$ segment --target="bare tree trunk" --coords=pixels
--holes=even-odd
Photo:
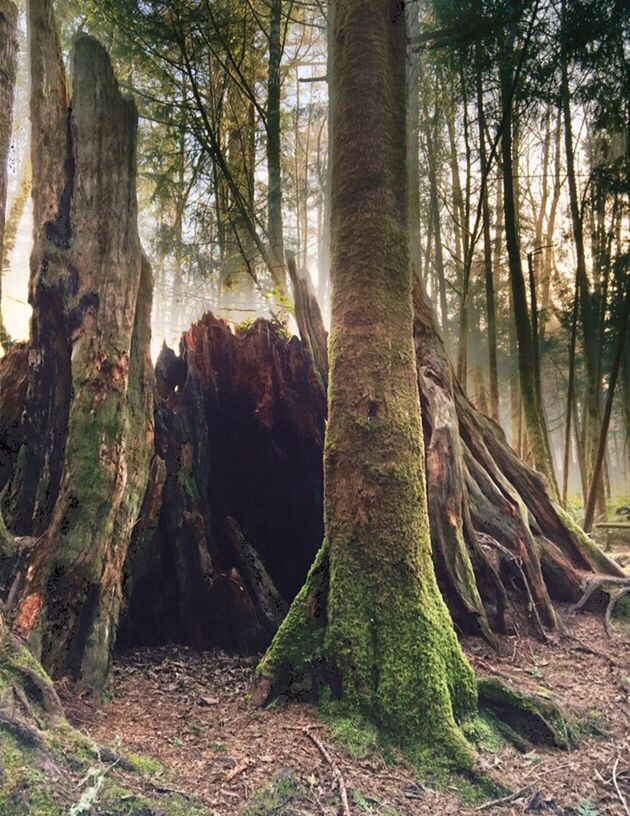
[[[29,301],[33,309],[30,343],[33,349],[30,358],[29,385],[25,401],[24,444],[9,490],[7,522],[10,528],[19,535],[41,534],[47,527],[59,489],[70,395],[70,342],[65,329],[64,309],[56,287],[48,286],[49,267],[48,250],[67,246],[69,229],[67,177],[73,167],[68,141],[68,110],[64,68],[50,0],[30,0],[28,8],[28,28],[31,86],[30,100],[34,241],[30,259]]]
[[[6,349],[10,343],[2,319],[2,282],[1,271],[3,267],[5,222],[7,197],[8,156],[12,130],[14,99],[17,65],[17,8],[11,0],[0,0],[0,345]]]
[[[497,335],[494,284],[494,277],[492,263],[492,250],[490,230],[490,211],[488,199],[488,185],[484,183],[482,191],[482,217],[484,264],[484,271],[488,341],[488,360],[490,391],[490,402],[491,416],[495,421],[499,422],[499,396],[497,354]],[[478,42],[475,47],[477,104],[478,112],[480,168],[482,178],[486,179],[488,175],[488,161],[486,147],[486,127],[483,96],[480,47]]]
[[[550,309],[551,297],[551,282],[555,267],[554,237],[556,216],[562,187],[561,178],[562,111],[559,107],[556,122],[556,129],[554,147],[554,173],[553,190],[544,239],[543,261],[541,287],[542,291],[540,332],[541,340],[545,338],[546,325]]]
[[[579,284],[576,277],[573,301],[568,366],[567,406],[565,417],[565,434],[564,447],[562,501],[565,509],[567,505],[568,494],[569,464],[571,437],[571,423],[575,398],[575,359],[577,340],[577,328],[579,304]]]
[[[616,348],[611,370],[604,411],[592,477],[585,510],[584,528],[588,533],[592,528],[598,489],[598,483],[601,477],[601,472],[605,454],[608,431],[609,427],[616,384],[622,360],[625,340],[630,319],[630,277],[626,282],[624,302]]]
[[[83,34],[75,38],[72,57],[73,92],[71,109],[67,108],[64,73],[49,0],[31,0],[29,11],[32,63],[34,199],[36,240],[32,256],[35,351],[44,336],[57,355],[67,380],[50,380],[50,370],[33,364],[29,373],[30,405],[45,407],[44,450],[51,453],[46,465],[60,474],[45,528],[28,553],[28,569],[17,576],[13,616],[17,631],[37,648],[47,669],[56,676],[68,675],[90,690],[102,688],[108,673],[121,599],[121,577],[126,550],[146,486],[152,435],[152,368],[149,355],[152,275],[138,238],[135,172],[137,114],[134,103],[121,96],[107,55],[98,43]],[[38,496],[50,483],[42,461],[33,493]],[[58,432],[65,441],[62,450],[51,436]],[[24,452],[29,453],[30,436],[26,434]],[[55,87],[55,94],[45,93],[46,88]]]
[[[568,56],[563,52],[561,62],[561,95],[563,115],[565,149],[571,218],[576,254],[576,271],[579,287],[580,312],[586,375],[585,408],[583,432],[587,483],[591,482],[596,457],[600,424],[600,382],[597,371],[597,356],[596,323],[594,311],[594,303],[589,287],[586,264],[582,216],[579,199],[576,179],[568,71]],[[597,504],[601,513],[605,514],[605,498],[603,481],[600,474],[599,482],[597,486],[598,496]],[[566,9],[563,1],[562,10],[563,20]]]
[[[268,232],[273,266],[271,270],[274,284],[278,288],[280,297],[286,295],[286,282],[282,206],[281,139],[281,93],[280,70],[283,46],[282,37],[282,0],[272,0],[270,7],[269,54],[267,89],[268,94],[266,131],[267,135],[268,209]]]
[[[501,139],[502,147],[505,223],[507,246],[518,349],[519,375],[528,440],[535,467],[548,478],[551,493],[555,496],[559,496],[543,407],[540,403],[539,392],[536,381],[535,352],[533,345],[532,329],[528,313],[527,300],[521,258],[513,172],[512,114],[513,100],[513,85],[512,66],[515,38],[513,20],[507,31],[501,68],[501,91],[503,111],[503,123]]]
[[[287,252],[287,266],[292,286],[296,320],[301,337],[310,355],[324,394],[327,390],[328,378],[327,336],[318,302],[311,288],[310,279],[306,270],[299,272],[296,266],[294,253]]]

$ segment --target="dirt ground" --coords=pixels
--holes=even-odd
[[[579,749],[569,752],[540,748],[522,754],[507,745],[483,756],[508,782],[514,794],[507,802],[466,804],[460,793],[426,788],[404,762],[388,763],[378,754],[353,756],[335,740],[313,706],[282,701],[265,710],[256,710],[249,701],[256,663],[215,652],[200,653],[177,646],[120,653],[115,664],[112,699],[95,706],[86,700],[67,701],[70,719],[100,743],[155,758],[160,766],[147,763],[146,784],[156,792],[177,790],[198,798],[216,815],[333,816],[341,811],[340,797],[331,766],[302,728],[316,724],[315,734],[344,778],[352,816],[369,813],[385,816],[418,816],[480,813],[504,815],[530,813],[594,816],[630,814],[630,626],[615,622],[613,640],[606,637],[601,616],[590,614],[566,616],[567,633],[546,643],[526,636],[503,638],[501,656],[477,639],[466,639],[464,646],[479,675],[499,675],[544,696],[551,694],[588,724]]]

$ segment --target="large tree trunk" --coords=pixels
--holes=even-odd
[[[382,0],[366,5],[358,0],[340,0],[336,3],[334,36],[336,84],[333,185],[333,282],[329,407],[325,460],[325,549],[330,561],[324,631],[310,639],[303,634],[313,613],[308,600],[325,556],[321,554],[261,665],[262,672],[273,680],[325,660],[334,689],[349,709],[363,714],[407,745],[427,745],[468,766],[471,758],[454,718],[475,707],[476,691],[473,675],[461,651],[436,582],[432,563],[425,490],[422,434],[412,339],[411,279],[408,250],[405,125],[405,66],[406,32],[403,6]]]
[[[0,273],[3,267],[4,233],[7,197],[8,165],[8,156],[11,137],[17,64],[17,8],[11,0],[0,0]],[[9,339],[3,324],[1,308],[2,298],[2,280],[0,275],[0,344],[7,349]]]
[[[31,2],[28,10],[32,60],[32,91],[35,240],[32,258],[31,300],[34,311],[24,440],[13,482],[15,502],[13,516],[20,533],[38,533],[27,555],[28,569],[19,571],[12,589],[14,626],[32,643],[46,668],[56,676],[68,675],[90,689],[101,688],[107,676],[121,600],[121,574],[128,544],[146,486],[152,435],[152,369],[149,357],[152,274],[138,239],[135,184],[136,112],[133,102],[121,96],[106,53],[97,42],[82,34],[75,39],[72,57],[73,94],[71,108],[66,103],[63,67],[49,2]],[[20,487],[19,481],[26,472],[33,482]]]

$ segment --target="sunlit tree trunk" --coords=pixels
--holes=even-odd
[[[484,274],[486,303],[489,381],[490,387],[490,409],[492,418],[499,422],[499,401],[497,351],[497,336],[494,276],[492,264],[492,250],[490,226],[490,210],[488,198],[488,184],[484,183],[482,191],[482,220],[484,263]],[[486,143],[486,126],[483,95],[480,46],[478,42],[475,47],[477,108],[478,112],[479,143],[480,172],[483,179],[487,179],[489,170]]]
[[[271,0],[269,8],[270,13],[269,36],[269,56],[267,82],[267,106],[266,117],[268,189],[267,193],[268,215],[268,234],[273,266],[271,270],[273,281],[282,297],[286,292],[286,278],[284,252],[284,239],[282,205],[282,175],[281,136],[281,85],[280,70],[283,47],[282,0]]]
[[[12,129],[14,98],[17,64],[17,8],[11,0],[0,0],[0,273],[3,267],[5,220],[7,202],[8,156]],[[4,327],[1,308],[2,300],[2,279],[0,274],[0,344],[6,349],[9,344],[9,338]]]
[[[514,22],[510,22],[506,34],[501,69],[501,91],[503,118],[501,140],[503,171],[505,227],[517,342],[520,387],[529,447],[535,467],[547,477],[553,495],[558,497],[558,491],[545,417],[537,385],[532,330],[528,311],[525,281],[523,275],[515,192],[512,136],[513,122],[513,65],[515,41]]]
[[[461,652],[433,573],[427,513],[421,426],[412,335],[411,276],[409,262],[406,188],[405,101],[406,33],[403,6],[382,0],[367,5],[359,0],[337,0],[334,39],[337,90],[334,135],[332,250],[333,282],[329,407],[325,461],[325,546],[261,665],[262,672],[273,682],[312,669],[322,658],[333,671],[335,689],[348,708],[362,713],[405,744],[428,745],[463,765],[472,759],[454,719],[476,705],[474,678]],[[322,582],[323,558],[330,558],[324,631],[304,638],[312,610],[309,599],[315,582]]]

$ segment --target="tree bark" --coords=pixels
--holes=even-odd
[[[525,284],[522,267],[513,173],[512,138],[513,119],[512,115],[513,103],[513,59],[515,43],[514,21],[508,24],[501,67],[501,92],[503,116],[501,139],[503,170],[505,228],[518,350],[519,379],[529,445],[533,461],[537,469],[547,477],[552,494],[558,497],[558,491],[548,433],[543,408],[541,404],[536,380],[535,357],[531,325],[528,312]]]
[[[592,529],[599,482],[602,470],[616,384],[622,360],[625,340],[630,319],[630,280],[626,280],[623,308],[614,357],[612,364],[604,411],[592,476],[585,509],[584,529],[588,532]]]
[[[17,65],[17,8],[11,0],[0,0],[0,273],[3,267],[4,245],[4,233],[7,201],[8,157],[12,130],[14,99]],[[9,339],[3,323],[1,310],[2,298],[2,280],[0,275],[0,344],[7,350]]]
[[[30,67],[31,160],[33,179],[33,246],[30,259],[29,301],[33,309],[31,324],[29,384],[25,400],[24,441],[9,490],[7,506],[7,524],[19,535],[41,534],[47,527],[58,492],[64,451],[70,393],[70,344],[65,330],[62,298],[48,267],[56,265],[55,248],[67,245],[69,237],[67,183],[72,164],[68,141],[68,110],[64,67],[51,4],[48,0],[32,0],[28,6],[28,32]]]
[[[313,293],[307,270],[297,271],[294,253],[287,252],[287,266],[292,287],[296,321],[298,325],[300,336],[310,355],[316,372],[321,381],[322,391],[325,396],[327,390],[328,378],[327,334],[317,299]]]
[[[488,198],[488,186],[486,182],[481,193],[482,197],[482,219],[484,262],[484,274],[486,301],[486,308],[488,339],[488,360],[490,391],[490,400],[491,416],[495,421],[499,422],[499,405],[496,313],[494,276],[492,262],[492,248],[490,230],[490,210]],[[480,45],[476,42],[475,49],[476,77],[476,85],[478,116],[480,169],[482,178],[487,179],[489,171],[486,144],[486,129],[482,79]]]
[[[325,412],[323,382],[317,374],[309,347],[295,338],[287,339],[277,325],[259,319],[251,327],[234,330],[208,313],[182,336],[180,356],[165,347],[156,363],[156,454],[144,507],[126,563],[126,609],[121,625],[121,639],[125,645],[150,645],[167,642],[182,642],[200,648],[216,647],[250,653],[266,648],[290,602],[297,592],[322,540],[322,458]]]
[[[409,264],[406,183],[405,23],[403,6],[380,0],[367,6],[359,0],[337,0],[334,39],[337,88],[333,143],[333,286],[329,406],[325,460],[325,532],[330,561],[325,634],[301,641],[310,591],[308,581],[282,625],[260,669],[272,680],[324,659],[334,677],[335,690],[349,709],[361,712],[406,745],[430,745],[461,765],[471,766],[471,755],[454,719],[475,707],[475,679],[460,649],[433,572],[424,481],[422,435],[412,339],[411,273]],[[325,556],[320,555],[309,577],[312,584]]]
[[[152,368],[149,357],[152,275],[138,238],[135,172],[137,115],[133,102],[121,96],[106,53],[97,42],[82,34],[74,39],[72,58],[73,95],[71,109],[67,109],[63,69],[50,3],[30,1],[29,14],[32,59],[34,200],[36,214],[31,287],[34,320],[27,406],[42,406],[36,418],[44,438],[30,460],[36,480],[31,496],[47,495],[49,511],[44,515],[35,501],[18,505],[22,514],[28,506],[38,519],[21,516],[22,527],[43,530],[28,554],[29,566],[19,585],[12,612],[16,630],[34,645],[47,669],[56,676],[68,675],[90,690],[101,689],[107,677],[119,614],[123,561],[146,486],[151,444]],[[34,422],[29,415],[22,452],[29,458]],[[64,379],[50,379],[53,371],[63,371]],[[55,354],[51,365],[42,365],[42,359]],[[55,467],[54,501],[49,497]]]
[[[568,58],[564,44],[561,55],[561,98],[563,117],[565,156],[566,159],[571,221],[576,253],[576,273],[579,286],[579,304],[586,375],[585,408],[583,430],[585,461],[585,480],[588,485],[593,475],[598,443],[600,423],[600,380],[597,369],[597,325],[595,303],[589,288],[584,240],[583,220],[580,205],[576,179],[570,98]],[[598,496],[597,502],[600,513],[604,516],[606,505],[603,480],[600,472],[597,486]],[[563,24],[566,11],[564,3],[561,10]]]
[[[272,0],[270,7],[269,56],[267,90],[268,94],[266,131],[267,135],[268,205],[268,232],[273,266],[271,270],[274,285],[277,287],[280,300],[286,295],[286,273],[284,263],[284,245],[282,207],[281,135],[281,94],[280,67],[282,55],[282,0]]]

